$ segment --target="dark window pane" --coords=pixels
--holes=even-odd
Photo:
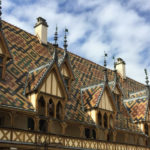
[[[70,85],[69,84],[69,79],[68,78],[64,78],[66,86]]]
[[[85,128],[85,136],[86,138],[90,138],[90,129],[89,128]]]
[[[2,78],[3,67],[0,67],[0,78]]]
[[[3,62],[3,57],[0,57],[0,64],[4,63]]]
[[[34,130],[34,120],[32,118],[28,118],[28,129],[30,130]]]

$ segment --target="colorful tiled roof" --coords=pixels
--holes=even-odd
[[[41,66],[48,64],[52,60],[52,56],[54,51],[53,45],[49,43],[47,47],[39,43],[39,41],[37,37],[31,34],[4,21],[3,22],[3,30],[6,40],[8,44],[8,47],[12,56],[12,60],[7,63],[7,67],[5,81],[0,81],[0,95],[2,95],[0,98],[0,105],[3,105],[11,107],[15,107],[20,108],[26,110],[34,110],[30,102],[24,95],[24,91],[26,84],[27,75],[31,70],[35,70]],[[70,111],[70,116],[77,116],[72,118],[76,120],[85,121],[86,117],[79,119],[77,115],[86,116],[85,112],[82,111],[81,97],[80,92],[81,87],[89,87],[89,85],[96,85],[103,82],[104,75],[103,71],[103,67],[88,60],[82,58],[69,52],[71,66],[74,74],[75,80],[72,82],[70,98],[66,106],[66,112]],[[120,82],[126,96],[131,92],[135,92],[144,89],[144,85],[133,80],[127,77],[126,81],[120,79]],[[47,69],[46,67],[35,71],[29,74],[29,78],[27,86],[31,82],[31,88],[35,88],[39,80],[43,75]],[[58,56],[60,60],[59,62],[61,63],[63,59],[64,50],[58,47]],[[108,76],[110,82],[114,79],[114,72],[108,68]],[[96,99],[93,98],[90,105],[85,104],[89,107],[96,105]],[[91,91],[96,96],[94,93],[95,89],[89,89],[90,93]],[[98,88],[97,92],[100,93],[102,89]],[[89,93],[85,92],[85,96],[89,96],[87,94]],[[80,111],[75,112],[74,110],[81,110],[81,114]],[[76,100],[72,103],[71,103],[74,98]],[[68,108],[73,108],[72,111]]]
[[[99,101],[104,89],[104,84],[97,84],[99,85],[94,85],[89,87],[83,88],[81,90],[81,98],[83,106],[85,109],[89,109],[97,106],[99,102]]]
[[[29,93],[27,92],[33,91],[35,90],[42,79],[43,77],[44,79],[44,76],[48,70],[50,66],[51,66],[53,61],[50,62],[50,63],[43,65],[35,69],[30,71],[27,75],[25,90],[25,93],[23,94]]]
[[[142,96],[144,97],[139,97],[133,98],[126,100],[124,100],[124,104],[131,117],[134,122],[146,121],[145,120],[147,112],[148,104],[149,99],[148,96]]]

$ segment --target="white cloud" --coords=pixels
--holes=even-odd
[[[142,1],[138,0],[127,1],[123,5],[120,0],[114,0],[110,1],[106,0],[88,0],[90,1],[83,0],[69,1],[49,0],[50,1],[40,0],[37,2],[32,3],[28,3],[29,1],[22,5],[18,6],[14,4],[13,0],[4,0],[4,7],[3,18],[7,21],[28,31],[29,32],[34,33],[33,27],[36,21],[35,18],[40,16],[44,17],[47,21],[49,25],[49,39],[53,37],[54,29],[57,23],[59,30],[60,41],[63,41],[63,32],[65,27],[69,28],[69,47],[71,51],[82,56],[87,58],[97,63],[101,63],[102,65],[104,51],[108,52],[109,56],[116,55],[116,57],[122,57],[126,61],[127,67],[127,75],[141,82],[144,82],[145,75],[143,70],[145,67],[149,67],[150,63],[148,59],[150,55],[150,23],[146,20],[145,16],[139,15],[138,10],[143,11],[148,11],[150,10],[148,6],[150,6],[149,1],[145,0]],[[146,51],[147,56],[141,54]],[[109,60],[111,67],[113,62]]]

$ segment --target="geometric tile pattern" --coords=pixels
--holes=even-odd
[[[124,104],[131,117],[133,121],[137,122],[142,121],[144,121],[146,116],[148,103],[148,97],[147,97],[143,96],[145,97],[140,97],[127,100],[124,101]]]
[[[97,85],[81,89],[81,97],[83,105],[85,109],[88,109],[96,107],[99,102],[99,99],[104,87],[104,84],[101,84]]]

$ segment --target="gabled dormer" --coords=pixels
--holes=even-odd
[[[0,32],[0,79],[4,79],[5,75],[6,68],[6,64],[7,60],[9,60],[11,57],[10,52],[9,54],[7,43],[6,41],[3,33],[1,29]]]
[[[65,56],[64,60],[60,66],[62,76],[63,76],[65,83],[67,87],[68,91],[70,91],[71,85],[71,83],[74,79],[74,75],[71,67],[69,58],[66,58]]]
[[[112,128],[114,127],[114,123],[115,117],[117,110],[114,101],[113,96],[109,87],[107,83],[102,83],[100,84],[99,84],[84,88],[81,89],[81,96],[82,104],[84,108],[84,109],[92,118],[95,123],[99,126],[105,128]]]
[[[81,101],[83,109],[88,113],[96,124],[98,126],[101,128],[105,128],[106,130],[109,128],[114,128],[114,123],[116,116],[117,111],[113,96],[110,88],[108,82],[107,70],[106,65],[106,57],[104,60],[104,82],[96,85],[91,86],[84,88],[81,89]],[[107,56],[105,53],[105,57]]]
[[[49,63],[39,67],[29,72],[28,76],[27,77],[25,92],[29,99],[32,103],[35,109],[40,116],[44,116],[52,118],[59,119],[63,120],[64,118],[65,110],[64,110],[68,97],[68,93],[66,88],[64,84],[63,78],[62,76],[56,60],[56,58],[53,58]],[[55,53],[54,56],[55,57]]]

